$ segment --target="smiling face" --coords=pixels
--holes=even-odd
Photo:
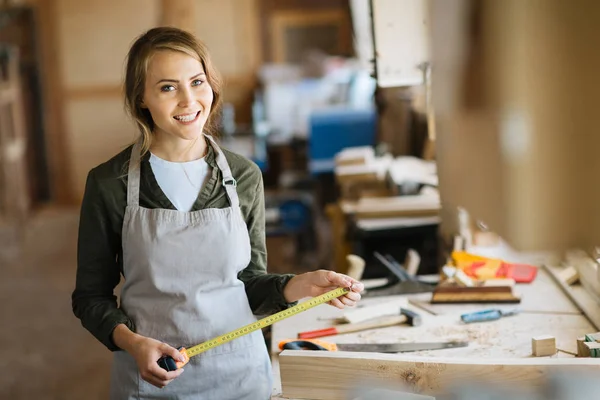
[[[161,50],[155,52],[149,62],[145,82],[142,107],[148,109],[154,122],[154,134],[168,140],[196,140],[201,134],[210,114],[214,95],[201,62],[197,59],[182,52],[167,50]]]

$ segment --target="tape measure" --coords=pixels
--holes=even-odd
[[[159,366],[168,371],[172,371],[177,369],[188,363],[190,357],[196,356],[210,349],[214,348],[257,330],[264,328],[282,320],[344,295],[351,290],[348,288],[338,288],[321,295],[269,316],[230,332],[214,338],[187,349],[183,347],[178,348],[179,352],[185,357],[185,361],[175,361],[171,356],[165,356],[158,360]]]

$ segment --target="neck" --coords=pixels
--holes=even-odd
[[[203,135],[200,136],[193,140],[182,140],[177,138],[173,140],[169,140],[160,135],[155,134],[154,138],[150,147],[150,151],[158,157],[171,162],[186,162],[200,159],[206,155],[208,145]]]

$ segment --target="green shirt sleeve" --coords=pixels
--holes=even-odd
[[[79,318],[83,326],[108,348],[113,351],[120,350],[113,342],[111,336],[115,327],[122,323],[126,325],[133,331],[133,323],[118,306],[114,290],[120,280],[120,268],[117,260],[120,252],[121,242],[111,229],[107,208],[103,198],[99,183],[95,176],[94,169],[88,175],[86,186],[81,208],[78,243],[76,284],[72,296],[72,305],[75,316]]]
[[[251,262],[239,275],[239,279],[243,281],[251,309],[255,315],[265,315],[278,312],[296,304],[297,302],[289,303],[284,299],[283,289],[294,274],[267,274],[267,257],[265,233],[265,208],[263,180],[260,170],[256,168],[258,170],[256,186],[253,193],[254,199],[247,213],[246,221],[250,238],[251,250]]]

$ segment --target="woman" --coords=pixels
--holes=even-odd
[[[141,133],[137,143],[89,172],[81,213],[76,287],[72,296],[74,312],[84,326],[115,354],[111,382],[111,399],[150,398],[205,399],[269,399],[272,387],[269,355],[260,331],[236,339],[192,358],[184,369],[168,372],[158,366],[157,360],[165,355],[180,360],[181,356],[173,346],[192,346],[255,321],[255,315],[271,314],[286,308],[302,298],[316,296],[338,287],[351,287],[352,291],[330,303],[340,308],[355,305],[364,286],[344,275],[321,270],[298,275],[275,275],[266,273],[266,262],[263,189],[261,172],[255,164],[238,155],[221,149],[209,134],[221,101],[221,84],[204,45],[188,33],[174,28],[154,28],[139,37],[129,51],[125,79],[125,104]],[[113,293],[121,273],[124,277],[119,306]]]

